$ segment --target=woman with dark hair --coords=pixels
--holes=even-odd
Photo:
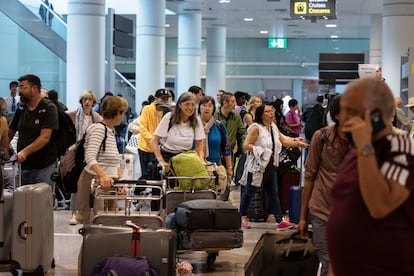
[[[225,161],[223,165],[226,167],[228,177],[231,178],[233,174],[231,154],[230,145],[227,138],[227,132],[224,124],[213,117],[213,115],[215,112],[215,99],[209,96],[205,96],[201,98],[199,105],[198,113],[201,119],[203,125],[206,138],[203,143],[204,152],[204,156],[207,161],[216,163],[217,165],[221,165],[222,157]]]
[[[248,154],[246,160],[243,174],[240,183],[246,187],[240,201],[240,210],[243,228],[250,228],[246,215],[251,196],[257,187],[262,187],[268,195],[271,212],[273,213],[277,224],[277,229],[282,230],[293,227],[293,224],[283,220],[278,190],[278,185],[277,168],[279,164],[279,156],[282,146],[291,147],[301,147],[303,148],[309,146],[303,140],[303,138],[298,138],[288,137],[280,133],[274,122],[274,113],[273,108],[269,105],[262,105],[256,109],[255,118],[254,122],[248,129],[248,133],[244,143],[243,148]]]
[[[159,124],[154,133],[151,144],[155,156],[158,161],[163,167],[165,172],[169,172],[169,158],[178,154],[192,149],[195,144],[195,150],[200,158],[200,159],[204,160],[203,145],[203,140],[205,136],[202,123],[200,119],[196,114],[196,99],[193,93],[187,92],[180,95],[176,104],[173,112],[166,113]]]
[[[276,124],[278,128],[281,133],[287,136],[294,137],[296,137],[293,132],[291,128],[287,125],[285,117],[283,114],[283,100],[279,99],[276,99],[273,103],[272,105],[274,109],[275,117]]]
[[[312,220],[313,238],[316,251],[322,264],[321,275],[327,275],[329,262],[326,238],[326,226],[331,207],[331,188],[335,181],[337,168],[350,148],[351,146],[342,129],[344,121],[340,114],[340,95],[334,97],[331,103],[329,111],[331,118],[335,123],[334,125],[322,128],[316,131],[312,138],[308,156],[305,165],[305,175],[304,188],[302,194],[302,203],[300,219],[298,226],[298,231],[305,232],[308,226],[307,217],[309,210],[312,215]]]
[[[288,103],[289,107],[289,111],[286,114],[285,119],[287,124],[290,128],[291,129],[293,134],[298,137],[301,133],[302,131],[301,114],[301,110],[296,99],[290,99]]]

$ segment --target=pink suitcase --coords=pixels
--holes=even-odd
[[[53,210],[53,198],[52,189],[50,185],[46,183],[39,183],[39,184],[20,186],[14,191],[13,200],[12,237],[12,260],[17,261],[24,272],[29,272],[44,273],[54,267],[54,233]]]

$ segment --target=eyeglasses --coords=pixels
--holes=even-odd
[[[195,103],[191,102],[184,102],[180,104],[183,106],[186,107],[195,107]]]
[[[19,90],[26,89],[28,87],[32,87],[32,85],[20,85],[18,86],[17,86]]]

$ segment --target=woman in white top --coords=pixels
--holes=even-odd
[[[247,209],[249,205],[251,195],[257,187],[262,187],[268,195],[270,209],[274,216],[277,224],[277,229],[285,229],[290,228],[294,225],[283,220],[278,191],[277,169],[279,161],[279,154],[282,146],[293,147],[307,147],[308,145],[303,142],[303,138],[293,138],[285,136],[280,133],[275,123],[273,123],[274,117],[274,113],[273,108],[269,105],[262,105],[256,109],[255,119],[253,124],[248,129],[248,133],[243,146],[244,150],[250,154],[247,157],[242,178],[240,179],[240,183],[246,186],[240,200],[240,211],[242,218],[242,228],[250,228],[247,218]]]
[[[82,92],[79,98],[80,107],[76,109],[65,111],[71,118],[75,126],[76,130],[76,141],[80,141],[85,133],[87,128],[93,123],[101,121],[101,117],[98,113],[91,110],[96,103],[96,96],[92,90],[86,90]],[[72,225],[76,225],[79,205],[79,201],[76,193],[71,193],[70,206],[72,211],[72,215],[69,224]]]
[[[175,155],[192,149],[194,144],[196,152],[201,159],[204,159],[203,148],[203,140],[205,137],[203,126],[201,120],[196,114],[196,98],[193,93],[187,92],[180,95],[176,104],[174,111],[166,114],[164,116],[154,133],[152,140],[152,148],[158,161],[164,168],[165,172],[169,171],[168,159]]]

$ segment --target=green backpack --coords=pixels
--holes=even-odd
[[[170,170],[173,175],[179,177],[183,176],[192,177],[208,177],[209,175],[204,165],[197,154],[195,150],[190,150],[176,155],[169,160]],[[194,180],[190,179],[178,179],[179,184],[178,189],[183,190],[190,190],[195,189],[197,190],[208,189],[209,179],[198,179]],[[194,185],[192,187],[192,181],[194,181]]]

